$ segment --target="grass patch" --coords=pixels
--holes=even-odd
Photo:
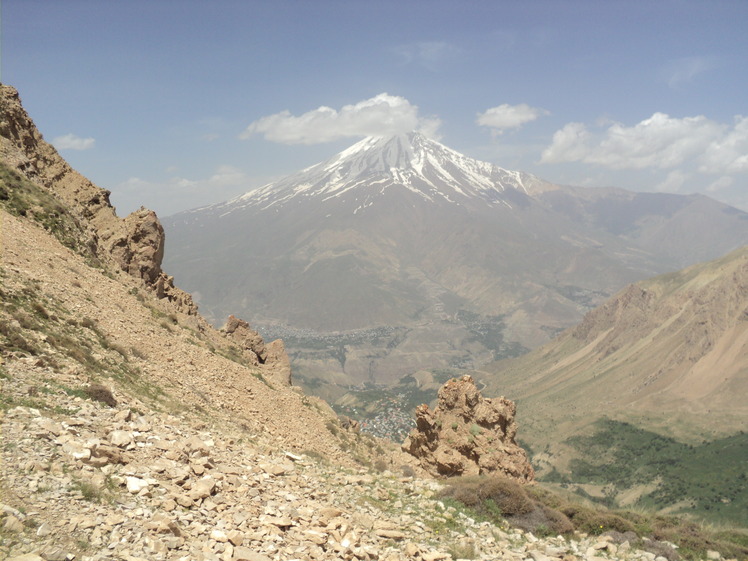
[[[688,504],[678,510],[715,522],[743,521],[748,508],[748,474],[745,468],[748,463],[748,435],[744,432],[697,445],[686,444],[665,436],[638,428],[628,423],[604,419],[596,423],[596,432],[589,436],[577,436],[566,441],[577,450],[578,456],[569,463],[569,474],[552,473],[549,479],[569,483],[588,483],[612,486],[614,491],[621,491],[638,485],[655,484],[654,489],[640,497],[636,503],[637,507],[659,510],[676,505]]]
[[[78,492],[83,496],[84,500],[95,503],[109,502],[112,499],[106,491],[89,482],[81,480],[74,480],[69,489],[74,492]]]

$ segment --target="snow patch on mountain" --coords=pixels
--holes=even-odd
[[[364,195],[367,202],[355,208],[354,214],[362,211],[373,204],[371,194],[383,194],[391,189],[405,189],[430,203],[443,202],[459,205],[470,199],[482,199],[486,204],[512,206],[503,193],[508,190],[515,190],[529,196],[556,187],[530,174],[503,169],[493,164],[470,158],[416,132],[385,137],[367,137],[328,160],[310,167],[274,183],[269,184],[212,207],[223,215],[250,206],[266,209],[281,206],[298,197],[315,198],[324,201],[339,199],[351,194]]]

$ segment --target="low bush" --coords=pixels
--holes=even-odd
[[[448,485],[444,491],[443,496],[452,498],[468,506],[478,509],[487,501],[492,501],[500,511],[503,516],[509,516],[529,513],[534,509],[533,504],[524,490],[519,484],[507,478],[495,477],[462,477],[449,480]]]
[[[110,390],[101,384],[92,384],[86,388],[85,393],[92,399],[113,407],[117,406],[117,402]]]
[[[442,493],[443,497],[455,500],[472,509],[481,516],[494,522],[504,519],[515,527],[541,535],[569,534],[576,528],[565,514],[531,497],[525,487],[510,479],[503,477],[493,476],[491,477],[466,477],[450,479]]]

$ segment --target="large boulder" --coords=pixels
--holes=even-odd
[[[515,420],[516,407],[513,402],[502,397],[490,399],[482,397],[471,376],[465,376],[447,382],[438,392],[438,403],[433,412],[425,403],[416,409],[416,426],[402,445],[403,450],[418,459],[421,467],[435,477],[488,474],[502,475],[524,483],[534,480],[534,471],[525,452],[516,442],[517,426]]]

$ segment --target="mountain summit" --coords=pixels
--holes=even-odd
[[[415,132],[391,137],[368,137],[328,160],[226,202],[182,213],[164,219],[168,239],[164,263],[218,324],[231,312],[247,317],[269,337],[281,337],[287,342],[298,380],[331,376],[338,382],[392,382],[421,368],[472,367],[546,343],[551,336],[579,321],[585,312],[629,283],[718,256],[748,242],[748,215],[705,197],[635,193],[617,189],[588,189],[555,185],[534,176],[470,158]]]
[[[467,157],[417,132],[411,132],[387,137],[368,137],[326,161],[310,167],[279,181],[249,192],[217,207],[232,211],[249,206],[264,208],[283,205],[305,198],[325,201],[333,198],[358,204],[354,206],[354,213],[362,212],[390,190],[404,189],[432,203],[470,204],[471,200],[477,199],[490,205],[502,204],[511,207],[512,190],[529,195],[555,187],[530,174],[507,170],[492,164]]]

